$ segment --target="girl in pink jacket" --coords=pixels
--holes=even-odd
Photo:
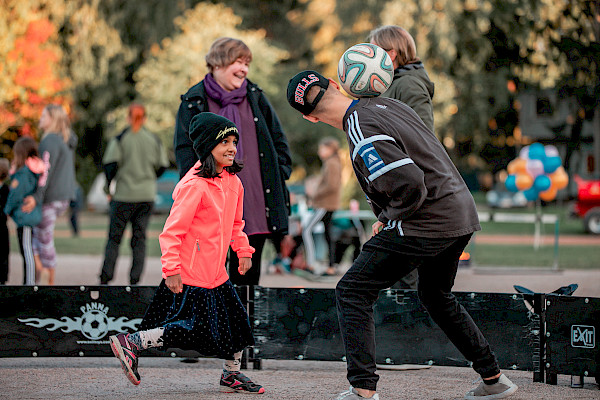
[[[240,372],[240,362],[243,348],[254,345],[254,340],[246,311],[229,279],[225,267],[227,251],[230,246],[240,258],[239,271],[243,276],[251,267],[251,257],[254,250],[243,230],[243,187],[236,173],[242,169],[242,164],[235,160],[239,135],[236,126],[226,118],[208,112],[198,114],[191,120],[189,133],[199,160],[177,185],[173,194],[174,203],[159,239],[162,255],[161,259],[163,280],[157,290],[138,331],[130,334],[121,333],[110,337],[111,350],[119,360],[126,375],[135,386],[141,382],[137,368],[140,350],[154,347],[162,349],[177,348],[196,351],[205,356],[217,356],[225,359],[219,387],[228,392],[264,393],[264,389]]]

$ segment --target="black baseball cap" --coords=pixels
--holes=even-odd
[[[299,73],[289,80],[287,90],[287,100],[291,106],[305,115],[309,115],[315,108],[329,86],[329,80],[317,72],[311,70],[307,70]],[[315,85],[319,86],[321,90],[312,103],[307,101],[307,96],[310,88]]]

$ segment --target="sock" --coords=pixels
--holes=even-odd
[[[223,370],[225,371],[234,372],[239,372],[241,368],[241,361],[242,353],[241,351],[233,354],[233,360],[224,360],[223,366]]]
[[[145,349],[155,347],[163,347],[163,341],[164,327],[156,328],[144,331],[139,331],[128,336],[129,341],[136,345],[140,349]]]
[[[492,385],[499,382],[499,377],[496,378],[490,379],[482,379],[485,384],[488,385]]]

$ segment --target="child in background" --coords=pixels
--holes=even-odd
[[[341,161],[338,153],[339,147],[339,141],[332,137],[326,137],[320,141],[318,148],[318,154],[322,162],[322,167],[314,194],[311,197],[311,202],[313,207],[314,213],[304,225],[302,231],[302,238],[304,245],[306,262],[308,266],[314,267],[316,260],[313,233],[314,229],[318,222],[322,221],[325,228],[325,239],[327,244],[328,254],[328,266],[323,275],[336,275],[335,262],[335,245],[332,241],[331,236],[331,223],[333,212],[340,207],[341,183]]]
[[[189,134],[199,160],[178,183],[173,194],[174,203],[159,239],[162,253],[161,259],[163,280],[157,290],[138,331],[131,334],[120,334],[110,337],[111,347],[129,380],[135,385],[140,384],[140,376],[137,370],[139,352],[150,347],[162,349],[177,348],[196,351],[203,355],[225,358],[219,386],[223,391],[262,394],[265,390],[240,372],[241,358],[243,349],[254,344],[254,340],[246,311],[227,275],[225,265],[229,245],[237,253],[240,263],[238,270],[242,276],[252,267],[251,257],[254,252],[243,229],[243,187],[236,173],[243,167],[235,158],[239,136],[236,126],[229,119],[207,112],[195,115],[190,124]]]
[[[0,158],[0,285],[5,285],[8,279],[9,259],[10,248],[9,235],[7,223],[7,216],[4,211],[4,208],[6,204],[9,192],[9,188],[5,183],[5,181],[8,176],[10,165],[8,160],[4,158]]]
[[[36,206],[31,213],[26,213],[21,210],[24,198],[33,194],[37,190],[39,177],[46,171],[45,163],[38,157],[38,146],[36,141],[29,137],[21,137],[14,143],[13,152],[14,157],[12,162],[10,190],[4,212],[12,218],[16,225],[20,251],[24,261],[24,268],[23,285],[34,285],[36,280],[36,273],[33,250],[32,237],[32,229],[40,223],[42,218],[42,211],[41,204]]]

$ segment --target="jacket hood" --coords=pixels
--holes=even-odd
[[[78,141],[78,137],[77,136],[74,132],[71,132],[71,134],[67,143],[67,145],[71,150],[75,150],[77,146]]]
[[[419,79],[424,83],[432,99],[434,95],[434,83],[430,79],[424,67],[423,63],[419,61],[419,62],[408,64],[400,67],[394,70],[394,80],[404,76],[410,75]]]
[[[43,174],[46,170],[46,166],[42,159],[38,157],[30,157],[26,159],[25,164],[33,173],[38,174]]]

